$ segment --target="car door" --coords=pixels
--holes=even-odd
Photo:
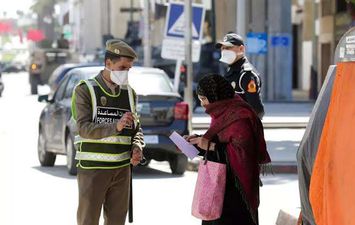
[[[59,152],[63,152],[64,151],[63,146],[63,141],[62,139],[64,134],[63,134],[66,122],[63,121],[63,114],[65,114],[65,92],[67,84],[69,79],[68,80],[68,77],[62,81],[57,90],[54,97],[54,103],[50,105],[49,112],[50,122],[48,128],[49,126],[50,134],[50,143],[52,144],[49,146]]]

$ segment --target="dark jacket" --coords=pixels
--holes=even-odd
[[[251,105],[260,119],[262,119],[264,112],[264,107],[260,96],[261,82],[258,72],[255,69],[249,62],[245,56],[233,64],[229,66],[226,75],[225,73],[225,78],[230,82],[234,89],[237,94],[250,105]]]

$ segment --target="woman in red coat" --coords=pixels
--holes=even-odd
[[[222,214],[220,219],[213,221],[203,221],[202,225],[258,225],[259,188],[260,182],[259,174],[261,169],[271,161],[266,149],[262,124],[253,109],[237,95],[235,95],[233,88],[221,75],[207,75],[198,82],[197,93],[202,105],[211,117],[211,124],[208,130],[202,137],[195,136],[191,136],[187,139],[199,148],[203,155],[210,141],[210,150],[214,150],[214,155],[210,156],[209,160],[225,162],[227,165],[227,170],[226,189]]]

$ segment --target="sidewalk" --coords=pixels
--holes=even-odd
[[[264,103],[265,111],[264,117],[262,121],[265,128],[306,128],[309,118],[309,116],[313,108],[314,104],[313,102],[287,102],[283,103],[275,102],[268,102]],[[210,121],[210,117],[205,113],[203,107],[198,107],[195,111],[193,115],[192,124],[193,128],[198,130],[203,129],[207,129],[209,125]]]
[[[297,168],[296,155],[299,143],[302,138],[304,130],[308,123],[310,114],[313,108],[314,104],[313,102],[268,102],[264,104],[265,110],[265,115],[262,121],[265,129],[265,138],[267,142],[268,150],[272,159],[273,169],[275,173],[297,173]],[[210,123],[210,117],[203,111],[205,110],[201,107],[196,109],[193,115],[192,124],[194,132],[203,133],[208,127]],[[189,162],[188,169],[190,170],[197,171],[199,160],[194,160]],[[287,129],[286,133],[283,132]]]

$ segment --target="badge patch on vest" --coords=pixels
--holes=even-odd
[[[231,84],[234,90],[236,87],[236,82],[234,81],[232,82],[231,83]]]
[[[106,107],[97,107],[97,113],[95,121],[95,123],[102,124],[108,124],[117,123],[119,120],[128,110],[116,108]],[[127,129],[133,129],[133,125],[125,127]]]
[[[254,80],[250,80],[250,83],[249,81],[247,92],[252,93],[256,93],[257,92],[256,85],[255,81]]]
[[[103,106],[106,106],[107,102],[107,98],[105,96],[101,96],[100,101]]]

